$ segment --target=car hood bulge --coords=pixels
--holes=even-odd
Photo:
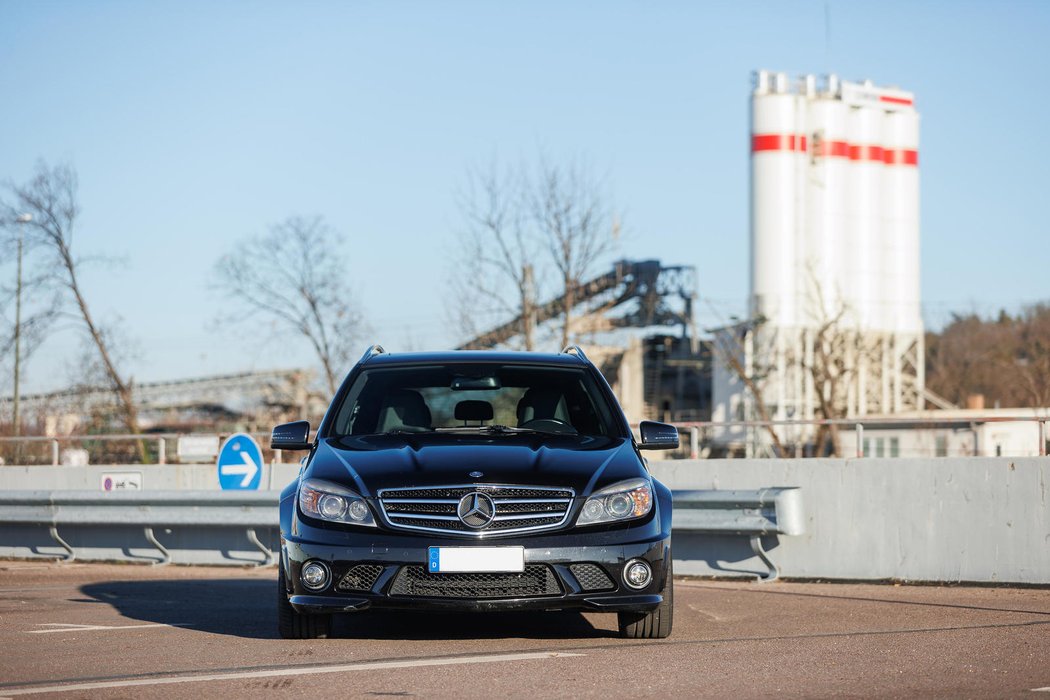
[[[645,472],[630,440],[621,438],[563,436],[470,436],[460,435],[392,436],[381,435],[321,439],[305,476],[335,481],[354,489],[366,497],[375,496],[381,489],[466,484],[504,484],[569,487],[580,497],[616,481],[644,476]]]

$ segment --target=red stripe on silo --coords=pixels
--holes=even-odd
[[[752,134],[752,152],[775,151],[805,151],[807,146],[807,140],[804,135],[786,134]]]
[[[884,150],[881,146],[871,145],[850,145],[849,150],[849,156],[850,160],[859,161],[869,161],[884,162]]]
[[[872,144],[852,144],[846,141],[824,141],[813,142],[814,157],[832,157],[847,158],[854,161],[866,161],[883,163],[889,165],[918,165],[918,151],[913,149],[894,149]],[[752,134],[752,153],[775,151],[808,152],[808,146],[806,135],[797,134]]]
[[[911,149],[884,149],[883,156],[883,162],[888,165],[905,165],[918,166],[918,151]]]
[[[885,95],[881,95],[879,99],[884,102],[909,106],[913,104],[913,100],[907,98],[903,98]]]

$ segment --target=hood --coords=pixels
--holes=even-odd
[[[621,438],[539,435],[489,436],[446,434],[380,435],[324,439],[320,441],[304,476],[324,479],[346,485],[366,497],[373,497],[383,488],[478,484],[502,484],[571,487],[579,497],[588,495],[594,490],[618,481],[647,475],[629,439]],[[482,472],[482,477],[471,477],[470,472]]]

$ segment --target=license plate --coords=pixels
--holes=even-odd
[[[520,546],[504,547],[428,547],[428,573],[453,573],[524,572],[524,548]]]

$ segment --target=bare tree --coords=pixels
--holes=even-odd
[[[611,209],[600,182],[590,175],[578,162],[562,167],[542,162],[530,192],[531,212],[540,235],[549,249],[554,267],[558,274],[563,298],[562,347],[569,345],[572,334],[572,312],[577,300],[576,291],[587,278],[595,263],[609,251],[619,233],[619,222]]]
[[[751,395],[758,417],[770,439],[778,456],[784,456],[786,451],[776,427],[771,424],[772,419],[768,412],[763,390],[764,380],[773,368],[756,366],[754,350],[749,347],[748,337],[752,339],[765,320],[760,318],[752,321],[730,325],[713,330],[712,351],[717,360],[743,382],[745,388]],[[745,416],[745,420],[751,420],[751,416]]]
[[[524,350],[534,350],[535,311],[537,303],[536,271],[539,243],[534,231],[530,230],[523,209],[526,183],[520,172],[509,170],[501,172],[495,162],[487,171],[473,170],[468,174],[468,190],[460,198],[460,207],[464,221],[461,239],[461,253],[457,258],[452,283],[454,291],[459,298],[457,322],[464,334],[473,337],[478,335],[476,300],[494,303],[501,314],[519,318]]]
[[[927,387],[958,404],[964,404],[969,396],[978,394],[1001,406],[1020,407],[1045,407],[1050,405],[1050,303],[1029,305],[1014,316],[1002,310],[997,317],[985,319],[974,313],[953,315],[951,320],[940,332],[926,334]]]
[[[293,216],[272,227],[267,234],[242,241],[233,253],[226,254],[215,263],[216,287],[229,298],[241,303],[250,314],[260,314],[275,320],[310,343],[322,367],[329,392],[335,394],[342,370],[348,363],[353,344],[363,332],[363,318],[353,301],[344,281],[348,276],[348,268],[340,251],[341,236],[324,222],[322,217],[305,218]]]
[[[17,436],[20,432],[19,398],[22,369],[52,329],[61,309],[61,298],[57,291],[50,288],[50,271],[39,269],[33,265],[35,237],[25,238],[25,213],[14,214],[9,205],[0,204],[0,250],[15,252],[15,280],[0,282],[0,310],[3,320],[0,330],[0,357],[11,359],[14,395],[12,421],[13,434]],[[8,312],[13,309],[14,317],[9,319]],[[7,259],[0,259],[0,263],[6,263]]]
[[[95,321],[78,278],[82,265],[82,259],[74,255],[72,247],[74,230],[79,210],[77,199],[77,174],[69,164],[62,164],[52,167],[41,161],[35,174],[25,185],[8,185],[13,200],[7,206],[7,214],[28,213],[32,218],[26,224],[26,231],[40,247],[47,259],[45,268],[48,272],[47,280],[63,291],[65,297],[73,302],[73,315],[78,318],[97,354],[105,375],[119,401],[125,427],[132,434],[139,434],[137,410],[134,402],[132,381],[118,370],[108,338],[108,331]],[[140,440],[138,446],[141,460],[148,461],[145,445]]]
[[[1016,320],[1014,355],[1011,364],[1017,383],[1022,390],[1028,405],[1040,408],[1050,406],[1050,304],[1038,304],[1026,307]]]
[[[471,171],[468,190],[459,205],[466,225],[461,235],[461,253],[453,278],[453,289],[458,302],[458,326],[481,346],[504,341],[520,333],[525,350],[535,349],[538,323],[561,316],[561,347],[568,345],[573,334],[573,309],[581,298],[580,291],[598,261],[609,252],[619,233],[619,219],[613,212],[601,182],[577,162],[566,166],[552,165],[542,159],[534,172],[527,163],[502,171],[495,165],[485,172]],[[482,335],[477,327],[479,311],[485,303],[495,306],[496,312],[513,320]],[[540,303],[539,282],[550,277],[557,278],[552,301]]]

